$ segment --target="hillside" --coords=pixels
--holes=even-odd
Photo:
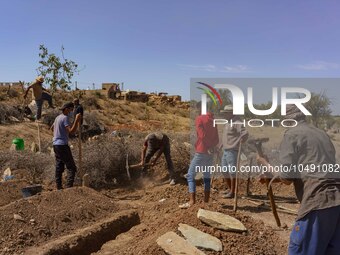
[[[167,104],[167,102],[158,102],[154,101],[144,102],[133,102],[122,100],[116,100],[110,99],[97,92],[85,93],[78,91],[64,92],[58,91],[53,97],[56,108],[60,107],[65,102],[72,101],[75,97],[79,97],[85,111],[85,118],[89,125],[97,124],[104,129],[108,133],[126,129],[146,132],[159,130],[175,132],[187,132],[190,130],[189,123],[189,107],[188,103],[182,102],[178,104]],[[23,107],[31,101],[30,94],[26,101],[23,98],[23,93],[21,87],[15,87],[10,89],[0,86],[0,130],[2,135],[0,137],[0,150],[5,150],[9,148],[14,137],[24,138],[27,145],[37,141],[37,126],[34,122],[24,118]],[[52,136],[49,127],[55,116],[60,113],[58,110],[50,110],[46,109],[48,103],[45,103],[42,119],[45,124],[41,128],[41,138],[43,142],[51,143]]]

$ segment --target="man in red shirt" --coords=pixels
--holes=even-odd
[[[180,206],[182,208],[187,208],[191,206],[196,203],[196,188],[195,177],[198,171],[203,173],[204,187],[204,201],[205,203],[209,202],[210,194],[210,173],[208,167],[213,165],[213,152],[215,148],[218,144],[219,140],[217,128],[213,126],[213,122],[214,118],[212,113],[209,112],[205,115],[201,115],[201,103],[198,103],[197,108],[200,114],[195,121],[195,125],[197,136],[197,140],[195,144],[195,154],[188,169],[187,180],[189,188],[190,198],[190,202]]]

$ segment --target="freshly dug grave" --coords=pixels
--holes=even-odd
[[[29,246],[41,244],[47,241],[63,235],[71,233],[80,228],[88,226],[99,220],[107,217],[121,209],[129,209],[122,206],[118,206],[109,198],[91,189],[79,187],[57,191],[47,192],[25,199],[18,200],[0,208],[0,233],[3,233],[0,238],[0,254],[20,254]]]
[[[224,208],[220,202],[216,200],[217,196],[213,194],[211,203],[204,205],[200,204],[202,199],[202,188],[198,187],[198,204],[190,209],[179,209],[178,205],[188,199],[187,187],[179,184],[172,187],[165,185],[159,186],[150,184],[143,190],[132,192],[130,191],[126,197],[121,192],[118,196],[114,191],[108,191],[104,192],[109,196],[113,196],[118,200],[129,200],[130,205],[136,207],[141,218],[141,224],[134,227],[129,231],[120,235],[114,240],[105,244],[100,252],[94,253],[97,255],[111,255],[116,254],[120,255],[137,254],[162,255],[166,254],[156,243],[157,238],[169,231],[174,231],[180,235],[177,229],[179,223],[184,223],[192,226],[204,232],[212,235],[220,239],[223,244],[223,252],[219,253],[206,250],[206,254],[264,254],[268,255],[273,254],[287,254],[287,239],[282,239],[279,234],[274,228],[267,226],[260,220],[253,219],[248,213],[239,211],[235,214],[232,210]],[[244,234],[221,231],[206,225],[196,218],[198,209],[203,207],[209,210],[221,212],[239,219],[247,228],[248,232]],[[280,232],[285,235],[289,236],[289,231],[281,229]]]

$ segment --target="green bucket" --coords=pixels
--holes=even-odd
[[[16,145],[16,150],[24,150],[24,140],[21,138],[15,138],[14,140],[13,138],[12,144]]]

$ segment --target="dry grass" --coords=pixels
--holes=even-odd
[[[51,176],[53,176],[54,165],[53,158],[49,154],[39,153],[34,153],[28,150],[23,151],[0,152],[0,165],[3,169],[10,168],[13,170],[26,170],[29,174],[30,179],[27,181],[34,183],[41,183],[45,179],[51,179]]]
[[[0,124],[6,123],[10,122],[10,118],[11,116],[16,118],[20,120],[22,120],[23,116],[22,111],[19,107],[12,106],[4,103],[0,103]]]
[[[129,155],[129,164],[136,164],[140,162],[143,143],[147,133],[143,132],[135,132],[127,130],[120,130],[118,136],[114,137],[107,135],[103,135],[99,136],[98,140],[91,141],[85,144],[82,149],[83,157],[83,171],[91,176],[91,186],[97,188],[106,187],[104,186],[112,185],[113,179],[117,179],[119,183],[127,179],[126,170],[126,156]],[[177,172],[186,172],[190,159],[189,149],[183,143],[188,141],[188,134],[169,134],[171,142],[171,148],[173,161]],[[160,161],[160,165],[162,165],[163,173],[161,174],[166,174],[164,157],[161,157]],[[75,161],[78,161],[78,148],[77,145],[74,154]]]

